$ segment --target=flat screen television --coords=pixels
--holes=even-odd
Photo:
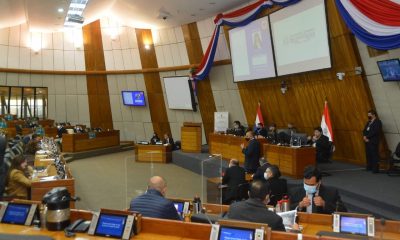
[[[122,91],[122,94],[123,104],[127,106],[146,106],[145,96],[143,91]]]
[[[400,81],[400,60],[398,59],[390,59],[388,60],[378,61],[377,63],[381,74],[383,79],[383,81]]]

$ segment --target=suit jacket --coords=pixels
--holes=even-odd
[[[229,202],[235,199],[235,198],[237,194],[238,186],[241,184],[246,183],[245,178],[245,171],[242,167],[238,166],[233,166],[228,168],[227,168],[225,172],[222,180],[222,184],[228,186],[226,190],[223,199],[224,197],[224,202]]]
[[[265,163],[259,167],[258,168],[254,175],[253,176],[253,180],[259,180],[266,181],[264,177],[264,172],[265,172],[267,168],[271,166],[272,165],[267,162]]]
[[[243,201],[234,203],[231,205],[227,214],[227,218],[232,219],[260,223],[265,223],[269,225],[273,229],[271,230],[285,231],[285,228],[283,224],[282,218],[273,212],[268,210],[266,206],[261,200],[255,199],[250,198],[250,199]]]
[[[173,151],[175,148],[175,143],[172,137],[171,137],[167,139],[165,139],[163,140],[163,144],[167,144],[171,145]]]
[[[270,200],[268,204],[271,205],[275,206],[277,202],[281,200],[287,193],[287,183],[286,179],[280,178],[269,178],[267,181],[267,182],[270,186]]]
[[[267,133],[267,137],[265,138],[267,138],[269,143],[273,143],[274,144],[278,142],[278,138],[277,133],[276,131],[270,131]]]
[[[154,189],[146,190],[146,193],[132,200],[130,204],[130,211],[136,211],[140,213],[146,217],[158,218],[176,220],[182,220],[173,204],[170,200],[164,198],[160,192]]]
[[[324,162],[328,162],[329,160],[330,153],[331,149],[331,144],[330,146],[329,138],[326,136],[321,134],[320,138],[316,140],[316,161],[319,163]]]
[[[260,135],[264,137],[267,137],[268,133],[266,129],[264,128],[259,128],[261,129],[256,129],[255,132],[256,135]]]
[[[319,190],[318,194],[325,202],[325,207],[316,207],[313,201],[312,213],[331,214],[336,211],[343,212],[347,212],[347,209],[341,200],[338,190],[335,188],[325,186],[321,184]],[[303,199],[307,195],[303,187],[299,187],[290,198],[291,202],[291,209],[295,209]],[[297,210],[305,212],[306,208],[299,209]]]
[[[369,121],[367,122],[363,131],[363,136],[366,136],[369,140],[368,144],[379,145],[379,140],[382,127],[382,121],[376,118],[373,122]]]
[[[258,167],[260,167],[259,161],[260,155],[260,146],[259,142],[255,139],[254,138],[250,140],[247,147],[242,150],[243,154],[244,152],[245,158],[244,167],[246,171],[251,173],[255,173]]]
[[[155,144],[157,144],[155,143],[160,141],[160,140],[158,136],[154,136],[150,139],[150,143],[154,145]]]
[[[17,169],[13,169],[10,173],[7,186],[6,187],[6,192],[9,196],[22,199],[28,199],[28,191],[31,186],[31,180],[25,176],[25,175],[23,171]]]

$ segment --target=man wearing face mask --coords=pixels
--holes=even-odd
[[[245,156],[244,169],[245,167],[246,172],[251,173],[255,173],[260,166],[259,160],[260,158],[260,143],[254,138],[254,134],[251,130],[246,133],[246,140],[248,140],[248,144],[246,148],[242,142],[241,146],[242,152]]]
[[[363,131],[363,139],[365,143],[366,155],[367,161],[367,165],[366,170],[375,173],[379,173],[379,145],[380,135],[382,127],[382,122],[377,118],[377,114],[373,109],[368,112],[368,121]]]
[[[130,211],[136,211],[140,213],[146,217],[158,218],[176,220],[182,220],[178,213],[173,203],[169,200],[165,198],[167,188],[167,184],[164,178],[159,176],[155,176],[149,179],[147,191],[142,195],[132,200],[130,204]]]
[[[259,137],[263,137],[263,138],[267,137],[267,133],[268,134],[266,129],[264,127],[262,123],[258,123],[256,127],[255,134]]]
[[[239,165],[239,161],[236,159],[231,159],[229,164],[229,168],[226,169],[224,175],[222,179],[222,185],[228,186],[224,189],[223,194],[223,203],[225,204],[229,204],[234,200],[235,200],[238,190],[238,186],[241,184],[246,183],[245,176],[245,170],[241,167]]]
[[[253,176],[253,180],[265,180],[265,178],[264,177],[266,169],[272,165],[263,157],[259,159],[260,166],[256,172]]]
[[[227,218],[230,219],[245,221],[261,223],[265,223],[275,231],[285,231],[285,228],[283,224],[282,218],[275,213],[267,209],[266,205],[269,201],[269,194],[270,190],[268,185],[264,182],[260,181],[253,181],[250,186],[249,193],[249,199],[245,200],[246,201],[237,202],[231,205],[227,214]]]
[[[339,193],[337,189],[325,186],[321,182],[322,175],[318,168],[314,166],[310,165],[305,168],[304,173],[304,180],[303,187],[299,188],[290,198],[291,202],[291,209],[295,209],[297,207],[299,212],[300,211],[311,213],[331,214],[336,211],[343,212],[347,212],[346,208],[341,200]]]

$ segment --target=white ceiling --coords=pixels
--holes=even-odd
[[[208,18],[250,2],[249,0],[89,0],[88,4],[84,12],[85,24],[89,23],[105,16],[117,18],[124,25],[140,28],[162,28],[178,26],[184,24],[201,20]],[[25,23],[28,23],[29,30],[33,32],[37,31],[48,32],[58,31],[62,30],[67,10],[71,0],[0,0],[0,28],[9,27]],[[60,7],[65,10],[62,14],[56,10]]]

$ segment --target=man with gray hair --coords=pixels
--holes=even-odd
[[[182,220],[178,213],[173,203],[169,200],[165,198],[167,189],[167,185],[166,181],[163,177],[159,176],[154,176],[149,179],[147,190],[144,194],[132,200],[130,204],[130,210],[138,212],[147,217],[167,219],[176,220]]]

